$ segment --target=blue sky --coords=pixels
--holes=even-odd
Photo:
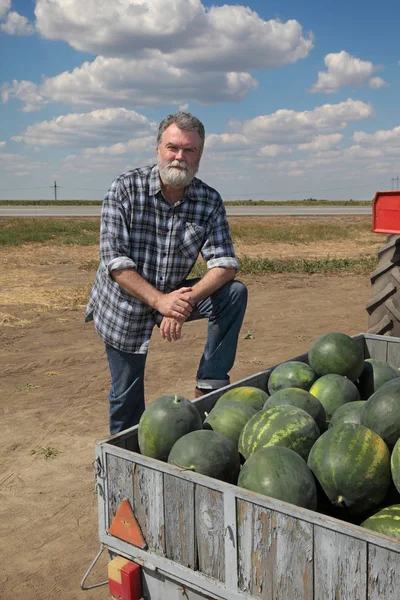
[[[113,178],[129,168],[154,163],[157,125],[164,115],[181,109],[190,111],[203,121],[208,135],[198,176],[219,190],[224,199],[372,199],[377,190],[391,189],[400,173],[399,42],[400,4],[394,0],[317,2],[310,0],[254,0],[250,2],[190,0],[5,0],[0,0],[1,103],[0,122],[0,199],[51,199],[53,181],[57,180],[59,199],[102,199]]]

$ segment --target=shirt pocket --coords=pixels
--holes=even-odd
[[[205,228],[193,223],[186,222],[182,232],[180,241],[179,246],[179,251],[187,258],[192,259],[196,259],[203,245],[204,241]]]

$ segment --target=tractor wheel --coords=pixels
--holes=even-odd
[[[368,332],[375,334],[400,337],[400,235],[389,235],[387,239],[387,244],[378,250],[378,265],[375,271],[371,275],[371,282],[372,298],[366,303],[366,308],[369,314],[369,327]]]

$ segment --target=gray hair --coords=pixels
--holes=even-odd
[[[168,115],[160,122],[157,139],[157,145],[160,145],[163,134],[168,127],[173,124],[185,131],[197,131],[200,137],[201,143],[200,151],[202,152],[205,140],[205,131],[204,126],[201,121],[190,113],[182,112],[176,112],[176,113]]]

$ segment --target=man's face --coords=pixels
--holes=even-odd
[[[187,131],[179,129],[176,124],[171,124],[164,132],[160,144],[156,149],[161,181],[165,184],[178,189],[186,186],[191,182],[198,170],[201,154],[201,140],[199,134],[195,131]]]

